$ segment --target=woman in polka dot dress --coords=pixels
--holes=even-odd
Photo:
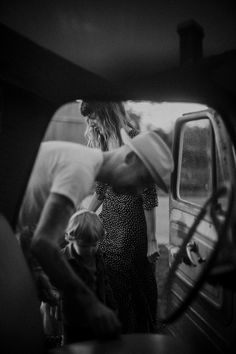
[[[103,202],[101,216],[107,234],[105,239],[101,244],[111,286],[118,306],[119,317],[122,324],[123,333],[154,332],[156,324],[157,300],[157,288],[154,270],[156,258],[160,257],[156,237],[156,210],[158,203],[156,185],[147,186],[141,194],[116,194],[110,186],[97,182],[96,190],[89,206],[90,210],[96,211]],[[82,114],[88,117],[86,135],[89,146],[99,148],[105,151],[117,148],[122,144],[119,128],[123,127],[132,138],[139,133],[130,123],[122,103],[110,102],[89,102],[82,102],[81,109]]]

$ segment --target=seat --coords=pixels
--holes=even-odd
[[[26,354],[40,354],[44,353],[43,338],[43,330],[39,304],[35,288],[31,274],[14,233],[4,216],[0,214],[0,285],[1,289],[0,294],[0,320],[1,348],[5,348],[3,352],[9,354],[23,353]]]
[[[33,280],[31,274],[15,236],[9,224],[4,216],[0,214],[0,284],[1,288],[0,295],[0,323],[1,345],[0,350],[6,354],[96,354],[157,354],[171,354],[175,352],[185,353],[181,345],[173,338],[166,335],[150,334],[143,334],[123,335],[118,339],[110,341],[92,341],[67,345],[61,348],[55,348],[46,353],[44,342],[42,319],[40,313],[40,306]]]

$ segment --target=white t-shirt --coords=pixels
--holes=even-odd
[[[42,143],[34,165],[24,198],[19,215],[19,226],[31,225],[37,223],[45,203],[50,193],[53,192],[68,197],[74,204],[76,209],[84,198],[90,193],[96,177],[103,162],[103,156],[101,151],[97,149],[92,149],[76,143],[60,141],[48,141]]]

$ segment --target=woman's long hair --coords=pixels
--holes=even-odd
[[[110,140],[117,145],[117,147],[122,145],[122,140],[120,134],[120,129],[123,127],[126,131],[129,128],[135,129],[134,128],[129,119],[129,117],[124,107],[123,103],[119,102],[111,102],[83,101],[81,105],[81,111],[82,115],[89,117],[88,118],[86,131],[85,132],[85,136],[88,142],[88,146],[93,147],[99,148],[103,150],[108,150],[108,144]],[[93,120],[89,118],[91,113],[95,113],[97,117],[96,124],[93,124]]]

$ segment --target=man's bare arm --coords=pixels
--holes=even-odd
[[[70,217],[74,211],[73,203],[67,198],[59,194],[51,193],[48,198],[41,215],[39,222],[35,231],[32,243],[32,251],[44,269],[59,289],[64,291],[68,289],[73,289],[73,287],[78,285],[77,277],[74,273],[66,260],[60,252],[60,244],[63,240],[67,224]]]

